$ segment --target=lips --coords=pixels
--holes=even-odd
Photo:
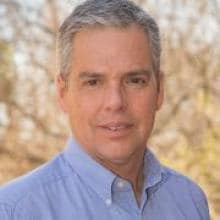
[[[115,131],[122,130],[127,128],[127,126],[123,125],[119,125],[121,126],[107,126],[104,128],[111,130],[111,131]]]
[[[128,135],[128,134],[132,128],[133,126],[133,124],[125,122],[109,122],[111,123],[106,123],[99,126],[109,137],[114,138],[122,137],[123,136]]]

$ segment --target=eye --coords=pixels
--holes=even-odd
[[[83,81],[83,85],[87,87],[96,87],[100,85],[101,83],[101,79],[99,78],[89,78],[87,79],[86,79]]]
[[[126,79],[127,84],[136,85],[145,85],[147,83],[147,79],[143,77],[137,77],[131,76],[133,77],[128,77],[127,81]]]
[[[145,79],[136,77],[137,78],[131,78],[130,81],[131,83],[138,84],[145,84],[146,82],[146,80]]]
[[[95,79],[91,79],[87,81],[86,84],[90,86],[94,86],[98,84],[99,82],[99,80]]]

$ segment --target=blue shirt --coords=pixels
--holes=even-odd
[[[0,189],[0,219],[5,220],[94,220],[188,220],[209,220],[208,206],[206,199],[200,188],[194,183],[186,177],[172,170],[161,165],[152,153],[147,149],[145,154],[144,173],[145,178],[140,206],[138,206],[130,183],[114,174],[96,162],[71,138],[68,143],[66,149],[51,161],[30,173],[11,182]]]

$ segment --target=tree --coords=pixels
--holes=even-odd
[[[165,103],[159,117],[151,142],[153,148],[164,162],[189,175],[202,185],[208,195],[213,218],[217,219],[220,215],[220,189],[219,185],[220,177],[220,164],[218,159],[220,138],[220,118],[219,114],[220,100],[220,77],[219,73],[220,65],[220,15],[220,2],[216,0],[208,1],[203,0],[199,1],[166,1],[136,0],[140,4],[153,14],[160,26],[163,46],[162,67],[165,73],[166,85],[166,94]],[[4,182],[42,163],[61,149],[65,141],[68,131],[65,120],[56,104],[55,91],[53,79],[56,72],[55,59],[56,32],[62,19],[77,1],[70,1],[44,0],[38,3],[33,1],[1,0],[0,11],[1,27],[0,40],[0,146],[0,182]]]

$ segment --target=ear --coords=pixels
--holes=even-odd
[[[58,102],[63,112],[66,113],[67,111],[66,97],[67,93],[66,95],[68,88],[66,86],[66,82],[63,76],[61,75],[63,74],[58,74],[57,76],[56,74],[55,81],[57,94],[58,100]]]
[[[158,92],[157,103],[156,110],[160,110],[161,107],[163,103],[164,97],[164,74],[161,70],[160,73],[158,75],[159,79],[158,80],[158,85],[159,89],[158,87]]]

